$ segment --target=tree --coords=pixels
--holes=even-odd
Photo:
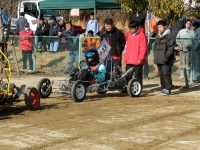
[[[162,18],[166,18],[167,19],[169,24],[174,24],[177,20],[177,19],[185,14],[187,10],[190,6],[192,1],[190,0],[189,1],[188,5],[184,3],[184,0],[112,0],[121,4],[122,8],[125,12],[132,12],[136,11],[136,10],[140,12],[143,11],[143,12],[148,10],[152,12],[154,15],[158,15]]]
[[[2,24],[2,18],[3,20],[2,16],[2,12],[6,11],[9,16],[7,26],[8,30],[9,29],[11,21],[11,17],[12,18],[15,13],[16,15],[16,11],[18,4],[18,2],[21,0],[10,0],[6,1],[4,0],[0,0],[0,16],[1,14],[0,21],[0,42],[4,42],[3,41],[5,42],[4,33],[4,28]]]

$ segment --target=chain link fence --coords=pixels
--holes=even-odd
[[[40,37],[34,36],[33,63],[33,70],[38,73],[53,74],[61,74],[68,73],[74,67],[78,67],[79,63],[84,57],[84,53],[89,49],[93,48],[97,48],[100,43],[99,37],[83,37],[79,36],[75,37],[68,37],[64,38],[44,36],[45,37]],[[186,70],[189,81],[192,82],[195,77],[199,80],[200,72],[200,49],[194,50],[194,44],[200,42],[194,39],[176,39],[177,41],[180,40],[185,41],[186,44],[189,40],[190,46],[187,53],[189,59],[186,63],[188,64]],[[144,79],[149,80],[159,80],[158,76],[157,65],[154,64],[153,51],[153,46],[156,38],[148,38],[148,50],[146,60],[147,58],[147,63],[144,67],[143,74]],[[184,78],[182,78],[182,69],[184,69],[182,56],[186,61],[186,52],[184,51],[175,50],[174,64],[172,67],[172,75],[173,81],[179,81],[184,83]],[[8,48],[8,52],[9,58],[11,62],[12,71],[15,72],[15,68],[16,64],[14,63],[13,54],[13,48],[17,55],[17,59],[20,69],[22,69],[22,54],[19,48],[19,42],[20,44],[19,36],[10,36],[9,41],[10,44]],[[125,67],[124,61],[123,63],[122,67]]]

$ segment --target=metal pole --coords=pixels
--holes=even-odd
[[[38,36],[34,36],[34,49],[33,54],[34,58],[33,61],[33,71],[36,72],[36,66],[37,62],[36,64],[37,59],[36,61],[37,57],[37,53],[38,41]]]
[[[97,23],[96,20],[96,6],[94,9],[94,15],[95,25],[95,29],[94,33],[96,36],[96,31],[97,31],[96,27]]]

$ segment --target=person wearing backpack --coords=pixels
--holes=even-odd
[[[166,95],[170,95],[171,93],[172,86],[171,69],[172,64],[173,66],[174,58],[174,53],[175,39],[171,32],[167,27],[167,23],[163,20],[159,20],[157,26],[158,24],[158,30],[160,32],[156,35],[154,51],[154,63],[157,64],[159,77],[160,77],[160,82],[162,89],[161,94]]]

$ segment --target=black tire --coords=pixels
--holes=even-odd
[[[28,110],[35,110],[39,108],[40,104],[40,97],[39,93],[37,89],[33,87],[31,87],[27,93],[26,92],[24,96],[25,100],[25,103]]]
[[[84,101],[86,94],[86,88],[83,82],[79,80],[78,80],[74,82],[71,89],[71,95],[72,99],[76,102],[80,102]]]
[[[103,91],[97,91],[98,94],[102,94],[102,95],[107,93],[107,90]]]
[[[51,81],[47,78],[44,78],[40,80],[37,85],[37,89],[39,93],[41,98],[48,98],[50,95],[52,91]]]
[[[132,97],[139,97],[141,95],[142,91],[142,86],[138,79],[132,79],[128,82],[127,91],[129,96]]]

